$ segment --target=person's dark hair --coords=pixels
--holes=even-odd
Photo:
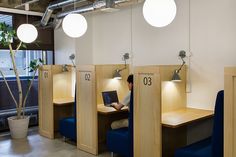
[[[133,74],[130,74],[127,79],[128,84],[129,83],[132,83],[133,85]]]

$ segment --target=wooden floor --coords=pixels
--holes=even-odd
[[[18,140],[14,140],[10,139],[10,135],[8,134],[0,134],[0,157],[95,157],[95,156],[85,152],[78,150],[75,145],[65,142],[61,139],[50,140],[41,136],[37,133],[37,129],[31,130],[27,139]],[[98,157],[110,157],[110,153],[106,152],[99,155]]]

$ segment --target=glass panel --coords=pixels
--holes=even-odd
[[[43,59],[45,62],[45,64],[52,64],[53,62],[53,51],[32,50],[20,50],[15,54],[16,63],[18,70],[20,76],[32,76],[33,74],[34,73],[30,73],[28,68],[30,64],[30,61],[36,59]],[[0,50],[0,68],[3,72],[5,76],[6,77],[15,77],[14,71],[12,69],[12,64],[9,52],[9,50]],[[0,77],[1,79],[1,75]]]
[[[8,25],[12,27],[13,26],[12,21],[12,15],[8,15],[0,14],[0,23],[3,23],[4,22]]]
[[[12,15],[8,15],[0,14],[0,23],[5,23],[11,27],[14,25],[11,23],[13,23],[12,20]],[[0,31],[0,35],[2,32],[3,31]],[[0,39],[1,39],[1,38],[0,37]],[[12,43],[12,40],[11,41]]]

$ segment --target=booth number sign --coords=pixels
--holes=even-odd
[[[144,77],[143,80],[143,84],[146,86],[151,86],[152,84],[152,78],[150,77]]]
[[[44,78],[47,79],[48,77],[48,71],[44,71],[43,75],[44,73]]]
[[[91,79],[91,75],[88,73],[86,73],[85,76],[85,81],[90,81]]]

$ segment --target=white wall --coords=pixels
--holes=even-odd
[[[177,8],[177,15],[174,21],[166,27],[162,28],[155,28],[147,24],[143,18],[142,13],[142,5],[133,6],[132,10],[129,8],[123,9],[118,12],[108,13],[102,13],[88,16],[88,24],[90,27],[86,35],[76,41],[76,54],[82,58],[76,63],[112,64],[123,63],[121,59],[122,55],[127,52],[132,52],[133,57],[131,62],[134,66],[139,65],[177,64],[182,64],[178,57],[178,52],[183,49],[189,53],[189,47],[192,53],[190,70],[192,86],[192,92],[188,94],[188,106],[200,108],[211,109],[214,107],[215,97],[218,90],[223,89],[223,70],[224,66],[232,65],[236,65],[236,43],[236,9],[236,0],[199,0],[195,1],[191,0],[191,15],[189,20],[189,0],[176,0]],[[61,52],[63,48],[66,53],[67,47],[60,45],[60,40],[68,41],[60,31],[55,31],[55,38],[61,38],[55,40],[56,58],[62,57]],[[190,32],[191,38],[189,41],[189,21],[191,23]],[[131,48],[131,32],[132,34],[132,51]],[[61,60],[56,59],[57,63],[61,63]]]
[[[236,4],[236,0],[200,0],[196,1],[191,1],[191,11],[191,48],[193,53],[192,62],[192,81],[193,83],[192,94],[189,94],[188,99],[190,106],[195,106],[203,108],[208,107],[212,107],[215,101],[216,91],[223,88],[224,75],[223,74],[224,66],[236,65],[236,43],[235,45],[236,37],[236,9],[235,11]]]
[[[77,65],[82,64],[93,64],[93,40],[92,42],[93,36],[93,26],[92,15],[89,14],[84,16],[86,17],[88,24],[88,28],[86,34],[81,37],[76,39],[76,58],[77,56],[76,63]]]
[[[55,51],[55,64],[71,64],[71,60],[70,62],[69,57],[72,53],[75,53],[75,40],[74,40],[70,38],[63,32],[62,28],[59,29],[54,31],[54,35]]]
[[[94,58],[93,62],[96,64],[110,64],[123,63],[122,59],[122,55],[125,53],[130,53],[131,51],[131,32],[131,28],[130,23],[131,25],[130,16],[130,11],[129,9],[125,9],[118,12],[108,13],[104,13],[96,15],[93,16],[93,45],[94,49],[93,54]]]
[[[60,28],[54,31],[55,49],[55,64],[72,64],[72,63],[69,59],[69,57],[73,52],[76,56],[76,61],[75,61],[77,65],[80,64],[93,64],[93,57],[92,52],[93,54],[92,35],[92,31],[93,33],[92,26],[92,19],[91,15],[87,15],[85,16],[86,18],[88,23],[88,27],[87,32],[82,36],[84,37],[74,39],[67,36],[64,32],[62,28]]]

